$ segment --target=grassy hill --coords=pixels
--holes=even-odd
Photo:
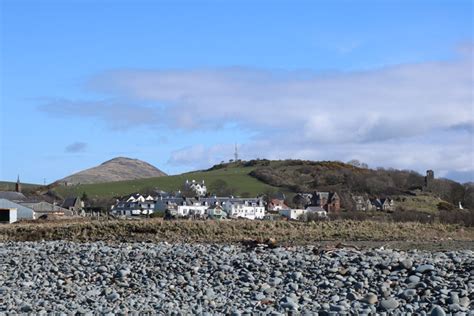
[[[155,189],[160,189],[166,191],[174,191],[181,189],[186,179],[194,179],[198,181],[204,180],[209,187],[215,180],[223,180],[227,182],[230,188],[234,191],[236,195],[250,195],[254,196],[265,192],[269,190],[277,190],[278,188],[273,187],[264,183],[249,175],[255,168],[250,166],[246,167],[235,165],[228,165],[227,167],[211,170],[191,172],[177,175],[126,181],[68,186],[58,186],[53,189],[59,194],[64,197],[74,195],[81,195],[84,191],[90,198],[111,198],[117,196],[122,196],[136,192],[142,192]]]
[[[11,191],[15,190],[15,188],[16,182],[0,181],[0,191]],[[21,183],[21,185],[22,189],[27,190],[34,189],[40,187],[41,187],[41,185],[35,184],[25,183]]]

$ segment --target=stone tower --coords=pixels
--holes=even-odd
[[[19,176],[18,174],[17,181],[15,187],[15,191],[19,193],[21,193],[21,185]]]
[[[432,170],[427,170],[426,173],[424,184],[424,190],[425,190],[429,191],[432,187],[434,179],[434,171]]]

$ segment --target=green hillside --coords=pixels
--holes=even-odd
[[[88,184],[65,187],[66,186],[60,186],[53,188],[57,193],[63,197],[75,195],[80,195],[84,192],[91,198],[98,197],[105,198],[109,198],[117,196],[122,196],[136,192],[142,192],[154,189],[160,189],[166,191],[174,191],[181,189],[186,179],[200,181],[204,180],[208,188],[215,180],[224,180],[230,188],[234,190],[236,195],[248,194],[254,196],[270,190],[276,190],[278,189],[262,182],[249,175],[250,172],[254,170],[254,167],[245,167],[228,165],[228,167],[205,171],[199,171],[170,176],[166,176],[154,178],[95,184]]]
[[[11,191],[15,190],[15,188],[16,182],[0,181],[0,191]],[[40,185],[36,184],[25,183],[21,183],[22,189],[26,189],[26,190],[40,187]]]

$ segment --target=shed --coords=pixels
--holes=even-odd
[[[34,210],[24,206],[10,201],[6,199],[0,198],[0,223],[12,223],[17,221],[21,219],[33,219]]]
[[[26,202],[19,202],[21,205],[34,210],[34,219],[38,219],[40,216],[45,215],[55,215],[61,217],[74,216],[73,211],[63,208],[57,205],[52,204],[44,201],[30,201]]]

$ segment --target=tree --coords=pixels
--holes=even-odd
[[[209,185],[209,191],[218,196],[227,196],[234,195],[235,191],[235,189],[230,187],[226,181],[222,179],[218,179],[214,181]]]

